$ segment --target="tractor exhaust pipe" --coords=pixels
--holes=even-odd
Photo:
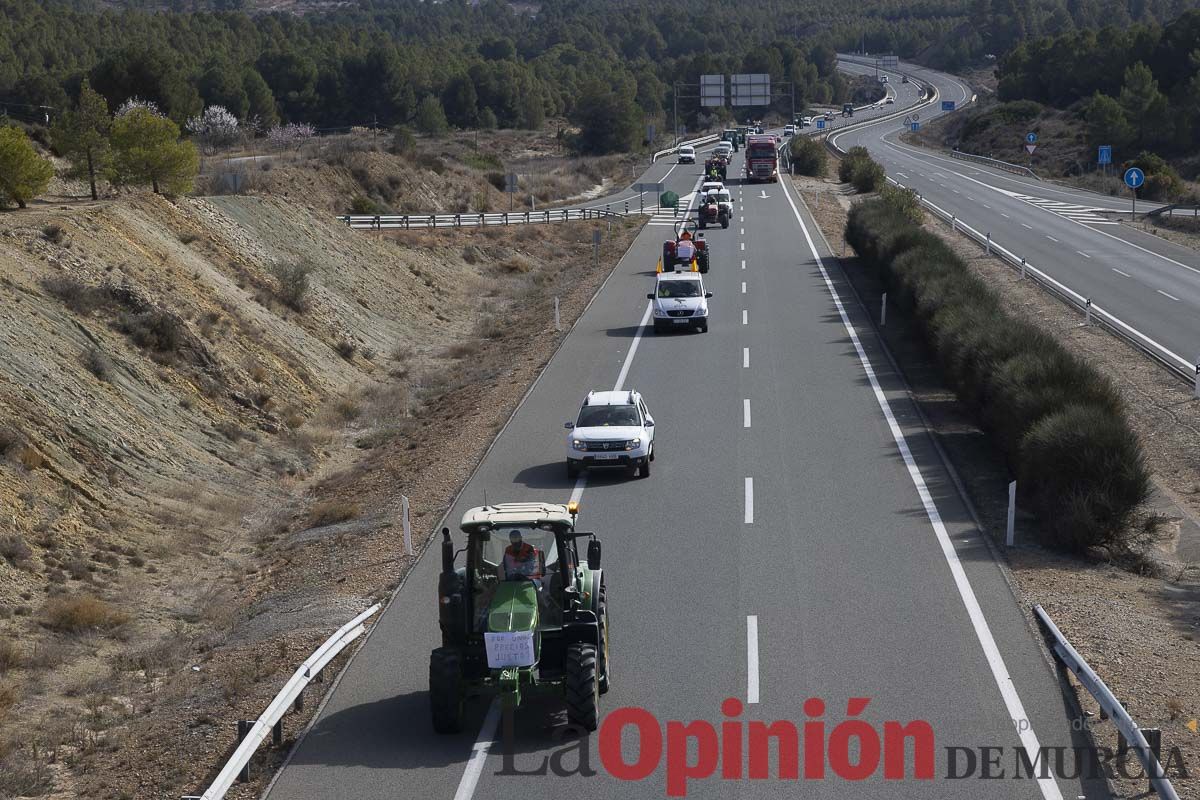
[[[454,547],[449,528],[445,526],[442,530],[443,539],[441,544],[442,558],[442,572],[454,573]]]

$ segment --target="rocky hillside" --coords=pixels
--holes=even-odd
[[[0,217],[0,557],[0,797],[56,789],[66,796],[168,796],[193,787],[219,756],[230,715],[252,716],[277,671],[293,668],[313,639],[329,632],[395,579],[395,563],[380,572],[360,571],[352,588],[330,576],[326,596],[313,593],[334,562],[322,557],[315,566],[297,555],[313,538],[284,536],[341,524],[380,524],[374,499],[343,477],[364,457],[387,451],[390,466],[433,459],[445,436],[470,429],[474,435],[417,505],[422,515],[451,493],[511,399],[477,411],[488,386],[500,382],[516,391],[553,349],[549,294],[563,292],[567,317],[600,277],[578,273],[589,262],[591,230],[587,223],[520,229],[385,237],[349,230],[320,208],[324,195],[314,188],[305,205],[292,202],[306,184],[293,182],[274,196],[163,197],[132,194],[113,201],[52,203]],[[466,407],[444,400],[468,375],[479,379]],[[633,229],[616,225],[606,259],[619,256]],[[486,375],[470,361],[494,351]],[[226,707],[221,725],[214,729],[217,707]],[[160,766],[131,773],[133,763]]]

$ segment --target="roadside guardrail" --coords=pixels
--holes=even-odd
[[[254,753],[270,732],[276,745],[282,743],[282,718],[293,705],[298,710],[303,707],[303,691],[328,663],[365,631],[365,622],[383,607],[376,603],[343,626],[319,647],[295,672],[257,720],[252,723],[242,720],[238,721],[239,745],[208,788],[200,795],[184,795],[181,800],[222,800],[234,782],[248,780],[249,762]]]
[[[682,141],[672,147],[656,152],[652,155],[652,163],[656,162],[658,158],[676,152],[680,146],[686,145],[690,145],[694,146],[706,144],[718,140],[721,134],[711,134],[706,136],[691,140]]]
[[[1043,180],[1033,170],[1027,167],[984,156],[952,150],[945,152],[952,158],[978,163],[1005,171],[1028,176],[1038,180]]]
[[[1101,711],[1101,720],[1112,719],[1118,731],[1118,756],[1122,755],[1130,749],[1134,751],[1149,779],[1151,790],[1165,800],[1179,800],[1179,796],[1164,772],[1159,760],[1161,753],[1161,730],[1140,728],[1110,690],[1064,636],[1041,605],[1035,605],[1034,611],[1050,637],[1053,652],[1060,662],[1075,675],[1079,682],[1099,704]]]
[[[1174,212],[1186,212],[1180,215],[1185,217],[1191,215],[1193,218],[1200,217],[1200,206],[1189,204],[1174,204],[1161,206],[1144,214],[1145,217],[1156,217],[1165,216],[1172,219],[1176,214]]]
[[[401,229],[405,230],[418,229],[505,226],[512,224],[544,223],[573,220],[601,219],[611,217],[622,217],[629,213],[629,201],[625,200],[623,213],[603,208],[579,208],[489,213],[426,214],[412,215],[342,215],[337,218],[354,229]]]
[[[1192,363],[1127,323],[1101,306],[1035,267],[1026,260],[992,240],[989,232],[981,232],[961,221],[951,212],[926,199],[918,192],[914,192],[921,205],[942,220],[949,223],[953,230],[963,233],[983,247],[986,253],[999,255],[1002,260],[1020,271],[1022,278],[1030,278],[1084,314],[1089,325],[1094,321],[1160,363],[1175,375],[1194,384],[1200,392],[1200,366]],[[887,181],[901,188],[908,188],[888,176]]]

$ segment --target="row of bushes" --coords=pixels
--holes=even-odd
[[[843,158],[839,166],[839,179],[843,182],[851,183],[859,193],[876,192],[886,184],[886,174],[884,168],[870,157],[868,150],[860,145],[850,149]]]
[[[1020,483],[1022,497],[1038,517],[1046,544],[1077,553],[1097,546],[1119,551],[1126,547],[1133,513],[1148,497],[1150,483],[1141,448],[1126,419],[1123,400],[1112,383],[1036,327],[1005,312],[994,294],[940,238],[920,228],[888,197],[857,204],[850,213],[845,236],[864,263],[880,272],[894,301],[909,311],[958,396],[975,410],[981,424],[1004,455]]]

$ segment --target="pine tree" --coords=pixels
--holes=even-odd
[[[180,130],[172,120],[155,115],[146,109],[138,107],[114,121],[111,137],[113,156],[110,172],[113,183],[128,185],[151,185],[154,192],[159,193],[161,188],[174,193],[182,193],[190,190],[199,167],[199,155],[193,143],[180,140]]]
[[[25,132],[14,126],[0,128],[0,207],[14,201],[22,209],[26,208],[27,201],[44,191],[55,171],[50,161],[37,153]]]
[[[86,175],[89,182],[92,200],[98,199],[97,175],[103,173],[108,166],[111,152],[108,138],[112,122],[107,103],[103,96],[91,88],[89,81],[85,78],[82,82],[79,101],[76,108],[62,115],[52,130],[52,139],[55,149],[71,162],[71,175],[81,177]]]

